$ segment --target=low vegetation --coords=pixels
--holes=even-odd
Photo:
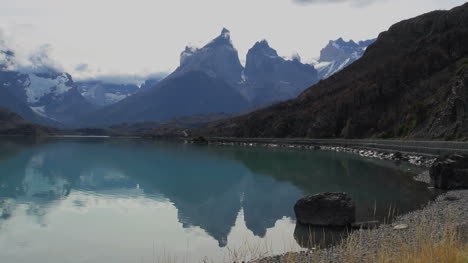
[[[273,262],[282,263],[305,262],[309,263],[322,262],[367,263],[462,263],[468,262],[468,223],[460,223],[460,215],[450,207],[443,211],[432,210],[429,214],[423,214],[415,219],[407,229],[397,230],[391,226],[387,225],[377,230],[362,230],[354,232],[345,239],[337,247],[324,250],[295,251],[287,253],[281,256],[274,256],[266,257],[268,250],[255,249],[241,250],[245,253],[234,253],[228,262],[242,262],[257,258],[252,262],[261,263]],[[249,254],[245,251],[254,251],[256,254]]]

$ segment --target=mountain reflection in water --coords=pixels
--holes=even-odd
[[[51,262],[59,262],[72,250],[87,249],[88,258],[78,253],[76,257],[84,262],[99,262],[110,257],[100,252],[100,246],[121,251],[115,252],[116,262],[126,261],[117,256],[120,252],[128,256],[151,258],[155,242],[169,253],[191,257],[220,257],[226,251],[222,248],[242,245],[247,237],[260,240],[273,239],[277,242],[297,238],[299,230],[295,231],[294,203],[304,195],[327,191],[347,192],[356,202],[358,220],[385,219],[390,207],[396,207],[400,213],[415,209],[434,197],[424,184],[413,181],[407,167],[397,167],[394,163],[363,159],[353,155],[333,152],[280,149],[200,146],[139,140],[109,139],[52,139],[45,142],[30,142],[8,140],[0,141],[0,256],[15,262],[25,262],[33,258],[47,259]],[[41,250],[38,238],[53,240],[57,247],[53,257]],[[272,249],[276,252],[285,247],[278,244]]]

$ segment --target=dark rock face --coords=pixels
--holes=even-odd
[[[439,157],[433,165],[430,170],[431,184],[435,187],[441,189],[447,190],[460,189],[468,189],[468,155],[451,155]]]
[[[208,140],[205,138],[201,136],[195,138],[191,141],[195,144],[208,144]]]
[[[301,199],[295,204],[294,208],[296,215],[297,221],[302,224],[317,226],[346,226],[355,222],[355,206],[353,200],[344,193],[323,193]]]
[[[227,29],[223,29],[220,35],[202,48],[199,49],[188,47],[181,53],[180,66],[167,78],[178,77],[188,72],[195,71],[202,71],[211,77],[221,79],[227,82],[229,85],[236,86],[241,82],[241,73],[243,69],[239,59],[237,51],[232,44],[230,37],[230,33]]]
[[[436,11],[395,24],[388,31],[381,33],[375,43],[368,47],[363,57],[346,68],[303,92],[298,98],[271,106],[239,117],[214,124],[206,129],[206,133],[211,136],[236,137],[293,137],[326,138],[340,137],[351,138],[389,138],[393,137],[462,139],[468,137],[468,88],[466,79],[468,75],[468,3],[448,11]]]
[[[265,40],[256,43],[248,52],[245,71],[243,76],[244,80],[244,84],[247,91],[247,95],[253,105],[264,105],[286,100],[291,99],[299,95],[305,88],[314,84],[318,81],[317,72],[313,66],[301,63],[299,58],[291,60],[286,60],[278,55],[276,51],[270,47],[267,41]]]

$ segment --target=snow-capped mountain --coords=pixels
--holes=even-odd
[[[140,85],[130,83],[124,84],[118,80],[109,79],[99,80],[89,80],[77,81],[76,84],[80,93],[84,97],[90,102],[98,106],[107,106],[116,103],[145,89],[150,88],[160,81],[165,78],[166,75],[163,73],[159,73],[148,76],[147,79]]]
[[[64,126],[77,125],[81,114],[95,109],[95,107],[86,101],[78,91],[76,86],[72,78],[69,74],[62,72],[58,72],[52,69],[48,69],[41,72],[21,71],[15,70],[15,57],[12,51],[1,51],[0,62],[0,92],[3,98],[0,102],[0,107],[4,107],[19,114],[27,120],[53,126]]]
[[[134,94],[139,91],[139,87],[135,84],[119,84],[107,83],[100,81],[84,81],[80,82],[75,82],[81,95],[86,98],[90,102],[99,106],[105,106],[116,103]]]
[[[329,41],[326,47],[321,50],[319,60],[313,64],[318,72],[319,79],[325,79],[338,72],[354,62],[361,57],[364,53],[367,47],[373,43],[376,39],[361,41],[357,43],[352,40],[348,41],[345,41],[341,38]]]
[[[12,72],[0,70],[0,107],[16,113],[28,120],[34,122],[40,122],[45,124],[40,116],[33,112],[33,111],[26,102],[14,95],[12,91],[17,90],[9,88],[12,87],[21,86],[24,81],[24,76],[16,72]]]
[[[80,124],[80,115],[95,108],[82,97],[77,88],[71,76],[67,73],[51,71],[47,73],[34,73],[20,74],[22,80],[18,83],[19,85],[15,87],[17,95],[26,102],[29,107],[37,114],[42,117],[50,119],[62,124],[65,126],[76,125]]]

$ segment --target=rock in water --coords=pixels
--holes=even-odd
[[[430,176],[432,185],[437,188],[446,190],[459,189],[468,189],[468,155],[452,154],[454,155],[447,155],[439,157],[432,166],[430,170]]]
[[[346,226],[355,222],[355,204],[346,193],[322,193],[319,194],[303,198],[297,201],[294,208],[298,223],[316,226]]]
[[[194,138],[192,141],[193,143],[198,144],[208,144],[208,140],[202,136],[201,136]]]

